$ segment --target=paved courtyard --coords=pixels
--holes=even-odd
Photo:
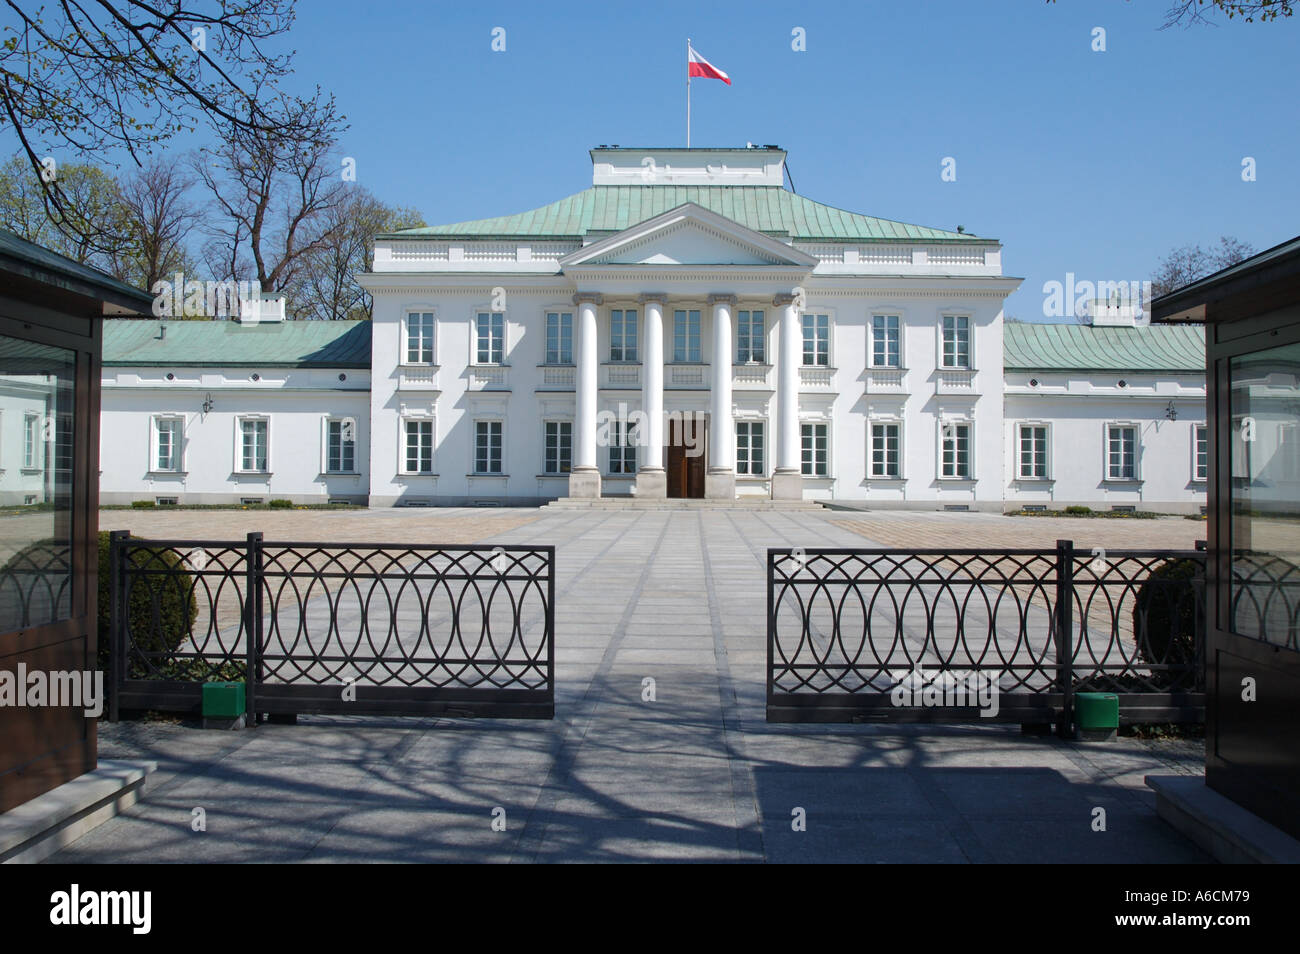
[[[588,861],[592,860],[1198,862],[1208,859],[1157,818],[1143,775],[1200,773],[1202,742],[1070,743],[1021,735],[1016,726],[769,726],[764,719],[765,604],[763,559],[766,547],[891,545],[1024,546],[1067,535],[1088,546],[1189,547],[1205,530],[1197,521],[1056,520],[971,514],[847,514],[843,512],[450,510],[367,512],[104,512],[100,526],[155,537],[221,537],[261,528],[269,539],[555,544],[557,551],[556,719],[552,722],[314,717],[240,732],[203,731],[179,724],[140,722],[101,725],[101,757],[155,759],[160,765],[146,801],[92,832],[53,859],[62,862],[249,861]],[[190,822],[201,807],[208,830],[195,833]],[[1093,831],[1096,808],[1105,808],[1106,831]],[[646,679],[654,680],[654,701],[642,698]]]

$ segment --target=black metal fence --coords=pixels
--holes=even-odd
[[[555,553],[553,547],[320,544],[267,542],[256,532],[243,541],[163,541],[135,539],[121,531],[110,537],[111,718],[122,709],[198,712],[205,680],[245,681],[248,716],[304,713],[441,714],[552,719],[554,711],[554,619]]]
[[[768,549],[767,715],[768,721],[959,721],[984,719],[1070,726],[1077,692],[1098,691],[1118,693],[1123,721],[1204,721],[1205,553],[1195,551],[1111,550],[1076,551],[1069,540],[1050,550]]]

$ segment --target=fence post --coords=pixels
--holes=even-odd
[[[1072,735],[1073,712],[1073,597],[1074,544],[1072,540],[1058,539],[1056,547],[1056,602],[1055,625],[1056,686],[1062,697],[1061,716],[1057,726],[1057,735],[1065,739]]]
[[[120,552],[130,535],[129,531],[110,531],[109,539],[110,586],[109,591],[109,647],[108,674],[110,686],[109,715],[110,722],[119,722],[121,685],[125,675],[125,630],[124,609],[121,589],[123,581]]]
[[[263,562],[263,533],[251,532],[247,534],[245,559],[246,571],[244,613],[244,626],[246,646],[246,675],[245,679],[246,701],[246,724],[250,729],[256,725],[257,711],[255,702],[258,686],[260,682],[263,633],[263,604],[262,600]]]

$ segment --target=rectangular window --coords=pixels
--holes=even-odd
[[[476,421],[475,426],[475,474],[500,474],[502,470],[502,423],[498,421]]]
[[[736,364],[756,363],[761,364],[765,363],[765,348],[764,315],[763,310],[755,311],[738,311],[737,316],[737,353]]]
[[[354,473],[355,467],[356,423],[351,419],[327,420],[327,455],[326,468],[328,473]]]
[[[829,366],[829,320],[827,315],[804,314],[802,318],[803,354],[803,366]]]
[[[1136,427],[1113,425],[1107,428],[1107,479],[1128,480],[1136,479]]]
[[[182,420],[173,418],[154,418],[156,450],[153,469],[158,472],[176,472],[181,471]]]
[[[544,423],[545,462],[545,474],[566,474],[571,471],[572,461],[572,423],[567,421],[548,421]]]
[[[406,364],[433,364],[433,336],[434,326],[432,313],[413,312],[407,314],[406,343]]]
[[[871,452],[870,473],[872,477],[883,478],[897,478],[901,477],[900,462],[900,425],[896,423],[877,423],[871,425]]]
[[[633,362],[639,360],[637,314],[636,310],[611,310],[611,330],[610,361]]]
[[[872,366],[880,368],[900,368],[900,320],[898,316],[885,316],[877,315],[872,317]]]
[[[801,429],[801,442],[802,454],[801,471],[804,476],[828,477],[828,424],[802,424]]]
[[[557,313],[551,312],[546,315],[546,354],[545,363],[565,365],[573,363],[572,351],[573,329],[573,313],[565,312]]]
[[[674,362],[701,362],[701,335],[700,310],[676,310],[674,314]]]
[[[942,425],[942,463],[941,476],[948,478],[969,478],[971,474],[970,457],[970,424],[950,423]]]
[[[1021,425],[1019,429],[1018,452],[1018,476],[1023,479],[1048,479],[1047,459],[1047,427],[1043,425]]]
[[[476,363],[481,364],[502,364],[504,354],[504,314],[499,312],[479,313],[476,320]]]
[[[405,420],[404,425],[404,472],[410,474],[430,474],[433,470],[433,420]]]
[[[40,441],[41,435],[40,417],[29,414],[24,417],[23,462],[23,469],[35,469],[41,467],[42,458]]]
[[[968,317],[952,316],[943,316],[942,367],[954,369],[970,369],[970,330]]]
[[[1208,481],[1208,427],[1204,425],[1196,425],[1194,429],[1194,479],[1200,481]]]
[[[637,450],[638,436],[636,427],[627,422],[614,422],[610,432],[609,460],[609,474],[635,474],[637,469]]]
[[[268,421],[264,419],[241,419],[239,423],[240,429],[240,470],[246,472],[266,472],[268,468]]]
[[[765,475],[765,427],[763,422],[751,422],[739,421],[735,423],[737,447],[736,452],[736,475],[760,477]]]

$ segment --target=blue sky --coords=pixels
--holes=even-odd
[[[1300,233],[1300,143],[1295,68],[1300,52],[1300,20],[1159,31],[1166,0],[888,2],[804,3],[493,3],[303,0],[291,40],[298,53],[296,82],[332,89],[351,123],[342,152],[356,158],[359,181],[390,203],[417,207],[431,224],[523,211],[590,185],[589,148],[602,142],[633,146],[684,145],[685,41],[733,77],[733,86],[707,80],[694,83],[694,146],[775,143],[787,149],[793,182],[804,196],[854,211],[1001,239],[1005,271],[1027,280],[1007,304],[1008,315],[1041,318],[1042,284],[1070,273],[1087,280],[1142,280],[1170,247],[1233,235],[1262,249]],[[1242,159],[1256,159],[1257,181],[1242,182]],[[956,182],[941,181],[941,161],[956,159]],[[1093,27],[1106,29],[1106,52],[1092,51]],[[506,52],[491,51],[494,27],[505,28]],[[806,30],[806,52],[790,48],[794,27]]]

